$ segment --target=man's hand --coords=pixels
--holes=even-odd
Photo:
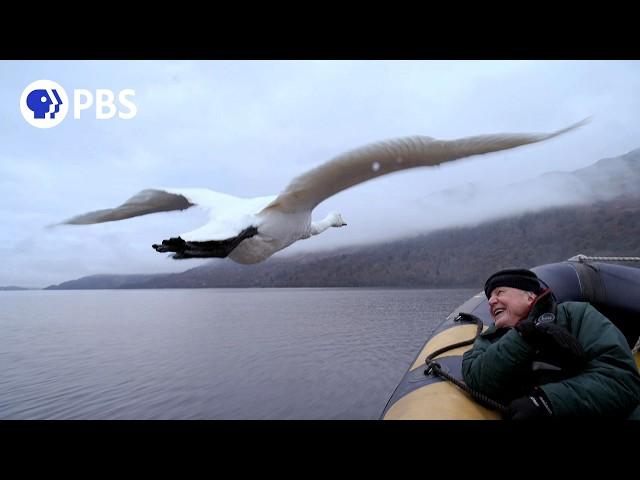
[[[537,318],[530,317],[518,323],[515,328],[527,342],[538,349],[541,357],[550,362],[570,371],[577,371],[583,366],[587,359],[583,348],[579,341],[565,328],[558,325],[554,322],[555,318],[552,314],[547,313]],[[544,319],[542,319],[546,316],[551,316]]]
[[[532,345],[538,345],[542,339],[543,336],[541,331],[537,327],[535,322],[536,318],[531,316],[527,318],[522,320],[516,324],[515,328],[526,341]]]
[[[532,419],[542,417],[551,417],[553,414],[549,401],[541,391],[537,391],[527,396],[513,400],[509,405],[506,412],[504,414],[504,418],[508,420],[521,420]]]

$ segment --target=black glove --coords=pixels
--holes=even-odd
[[[530,310],[528,317],[517,324],[515,328],[529,344],[536,346],[541,343],[545,342],[545,334],[542,327],[554,323],[557,310],[555,298],[550,290],[547,290],[537,297]]]
[[[526,341],[530,344],[534,346],[538,346],[542,342],[544,342],[544,335],[542,331],[538,329],[538,325],[536,317],[529,316],[529,317],[521,321],[514,327]]]
[[[507,410],[504,414],[504,418],[508,420],[524,420],[545,417],[549,417],[553,415],[550,403],[542,391],[539,390],[527,396],[518,398],[512,401],[507,408]]]
[[[518,323],[515,328],[527,342],[538,350],[539,357],[568,371],[579,371],[586,362],[587,358],[583,348],[579,341],[565,328],[555,324],[555,302],[552,296],[542,295],[527,318]],[[544,313],[540,313],[541,310],[548,310]]]

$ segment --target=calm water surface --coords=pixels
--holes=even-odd
[[[174,289],[170,290],[120,290],[0,292],[0,419],[377,419],[396,386],[428,336],[453,309],[474,294],[475,290],[295,289]]]

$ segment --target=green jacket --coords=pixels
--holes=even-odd
[[[625,337],[609,320],[588,303],[576,302],[568,302],[557,305],[556,323],[566,328],[578,339],[586,354],[588,361],[582,370],[571,374],[540,362],[545,361],[533,347],[527,343],[515,329],[490,327],[475,340],[473,348],[464,353],[462,365],[462,374],[467,385],[506,405],[514,399],[531,393],[534,386],[539,386],[547,396],[555,416],[595,416],[640,417],[640,375]]]

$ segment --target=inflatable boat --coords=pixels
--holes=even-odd
[[[428,420],[445,419],[501,419],[499,411],[466,391],[461,372],[462,356],[470,348],[476,335],[492,324],[487,300],[484,292],[480,292],[455,309],[434,331],[421,350],[391,396],[381,416],[385,420],[418,419]],[[584,301],[590,303],[613,322],[622,332],[633,351],[639,370],[640,364],[640,268],[607,262],[614,260],[630,261],[639,259],[628,257],[589,257],[578,255],[564,262],[543,265],[532,268],[544,286],[552,289],[559,303],[567,301]]]

